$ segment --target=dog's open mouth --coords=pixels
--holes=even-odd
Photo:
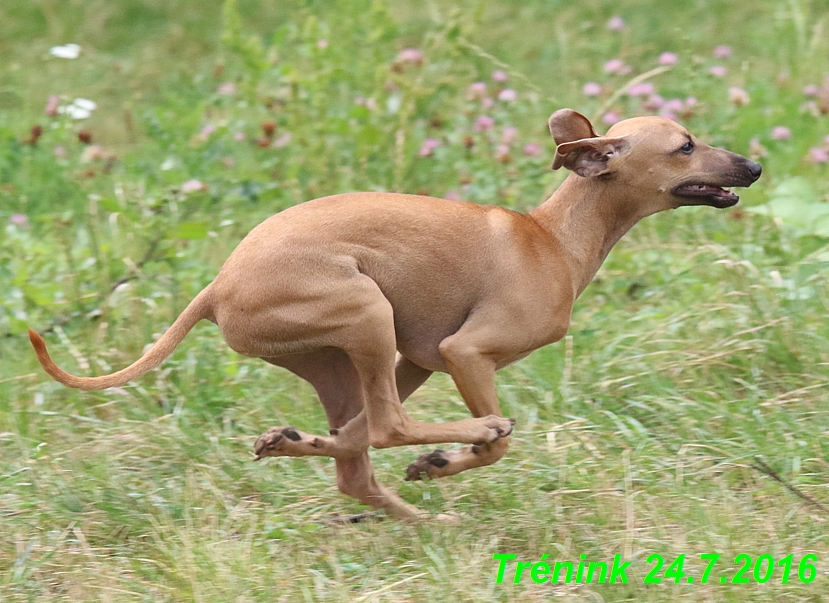
[[[674,188],[672,194],[675,196],[692,199],[698,204],[702,204],[711,205],[718,208],[726,208],[735,205],[739,200],[739,196],[733,193],[726,188],[713,185],[701,184],[684,184]]]

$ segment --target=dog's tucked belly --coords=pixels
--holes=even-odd
[[[405,357],[413,363],[421,367],[432,371],[441,372],[447,372],[447,368],[445,360],[439,351],[439,344],[445,338],[439,334],[427,333],[431,336],[424,336],[424,332],[429,332],[428,326],[424,326],[420,333],[412,333],[410,338],[406,339],[398,337],[398,350],[401,355]]]

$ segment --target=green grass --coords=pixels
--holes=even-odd
[[[827,75],[829,5],[825,1],[691,2],[412,2],[351,0],[335,3],[238,0],[238,26],[224,26],[222,4],[181,0],[50,2],[0,4],[0,516],[0,601],[504,601],[821,601],[829,587],[829,447],[826,231],[818,217],[829,197],[829,166],[806,159],[829,132],[829,121],[801,90]],[[378,479],[430,513],[458,513],[461,523],[330,525],[330,517],[363,509],[337,492],[330,459],[250,460],[253,439],[272,425],[291,424],[313,433],[328,427],[311,387],[280,370],[232,353],[211,324],[199,325],[163,367],[125,388],[94,393],[68,390],[44,376],[24,335],[28,324],[45,333],[57,362],[74,373],[103,374],[132,362],[212,277],[247,230],[276,211],[324,194],[353,190],[424,192],[526,210],[538,204],[565,176],[548,170],[554,148],[544,125],[551,111],[566,105],[600,119],[606,109],[627,116],[644,112],[627,96],[602,106],[627,80],[654,67],[661,51],[677,52],[679,64],[650,80],[664,98],[696,96],[698,105],[681,119],[698,137],[746,155],[762,144],[764,173],[735,210],[684,209],[648,218],[623,239],[575,307],[569,337],[498,373],[502,411],[517,419],[517,436],[499,464],[436,482],[403,482],[404,468],[427,447],[374,451]],[[496,553],[514,553],[520,561],[610,559],[617,553],[632,561],[628,585],[553,585],[511,580],[496,584]],[[737,554],[819,556],[815,581],[780,583],[780,569],[768,584],[719,584],[719,576],[734,576]],[[449,377],[436,374],[406,405],[421,420],[448,421],[469,415]],[[654,552],[670,561],[683,552],[696,583],[643,585]],[[505,70],[518,100],[484,109],[466,90],[479,79],[495,95],[491,72]],[[51,94],[97,101],[92,118],[78,122],[42,113]],[[705,552],[723,554],[712,584],[699,584]],[[49,47],[71,41],[84,46],[77,61],[50,57]],[[424,65],[393,65],[404,47],[423,50]],[[634,69],[628,77],[604,74],[604,61],[619,57]],[[753,467],[758,458],[820,509]],[[728,103],[728,87],[744,87],[752,100],[742,108]],[[96,160],[77,138],[82,128],[102,147]],[[507,157],[497,149],[506,126],[518,128]],[[495,129],[477,133],[472,125],[482,113],[494,117]],[[267,148],[257,145],[265,120],[277,124]],[[614,13],[624,17],[628,29],[612,33],[604,25]],[[442,141],[432,157],[418,156],[426,137]],[[711,52],[718,43],[733,46],[733,57],[715,60]],[[581,94],[588,80],[605,86],[598,99]],[[184,194],[181,184],[195,177],[209,188]],[[777,124],[792,129],[790,141],[770,138]],[[35,146],[24,142],[35,123],[45,128]],[[791,210],[779,220],[760,213],[766,208]],[[729,69],[722,79],[708,73],[715,63]],[[541,145],[537,157],[523,153],[525,143]]]

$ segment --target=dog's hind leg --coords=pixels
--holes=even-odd
[[[336,348],[326,348],[312,353],[269,359],[271,363],[286,368],[309,382],[316,390],[328,417],[331,430],[331,436],[312,436],[291,428],[273,428],[257,440],[256,448],[259,458],[266,456],[303,456],[305,451],[310,455],[333,456],[336,462],[337,484],[340,491],[359,500],[363,503],[400,518],[414,518],[422,513],[404,501],[395,493],[377,483],[368,454],[368,432],[366,415],[363,409],[362,387],[351,360],[343,351]],[[413,392],[427,377],[424,368],[404,366],[405,380]]]
[[[401,403],[396,382],[396,347],[394,313],[391,305],[374,282],[367,278],[359,285],[355,283],[351,293],[355,308],[352,318],[337,335],[342,346],[351,358],[363,388],[370,445],[376,448],[408,445],[453,442],[476,444],[494,441],[511,433],[514,421],[493,415],[443,423],[429,423],[413,420],[406,414]]]
[[[339,459],[359,457],[368,447],[368,434],[365,414],[360,414],[363,407],[362,389],[355,369],[349,358],[342,350],[335,348],[324,348],[313,352],[265,359],[270,363],[287,369],[310,383],[316,391],[328,417],[331,430],[327,436],[307,434],[292,427],[274,427],[258,438],[254,448],[258,459],[267,456],[327,456]]]
[[[366,416],[363,410],[362,391],[353,365],[345,353],[335,348],[329,348],[310,354],[267,359],[270,363],[287,368],[313,385],[321,400],[328,416],[331,429],[328,437],[308,434],[291,427],[274,427],[258,438],[255,448],[258,460],[266,456],[330,456],[336,458],[352,458],[360,455],[367,447],[368,436]],[[395,368],[395,375],[399,398],[405,401],[433,372],[422,368],[402,356],[398,356]],[[355,411],[354,400],[359,400],[359,408]]]

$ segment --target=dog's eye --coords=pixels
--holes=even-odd
[[[690,154],[694,151],[695,146],[693,142],[689,140],[687,143],[678,149],[681,152],[686,154]]]

